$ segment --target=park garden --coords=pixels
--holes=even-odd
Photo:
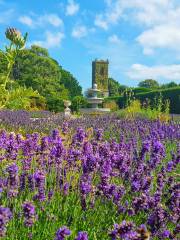
[[[172,119],[173,114],[180,114],[180,86],[174,83],[164,86],[159,86],[153,81],[143,81],[139,88],[128,88],[111,79],[109,81],[110,96],[104,99],[102,107],[109,107],[112,111],[107,114],[98,114],[94,111],[90,114],[80,114],[80,108],[89,107],[86,98],[82,94],[82,89],[76,79],[53,59],[49,55],[47,51],[37,46],[33,46],[29,49],[25,48],[27,33],[23,37],[20,32],[12,27],[6,30],[6,36],[10,43],[5,50],[0,51],[1,66],[0,73],[0,192],[0,238],[4,240],[23,240],[27,239],[42,240],[50,239],[61,240],[66,239],[73,240],[113,240],[117,239],[132,240],[150,240],[167,239],[178,240],[180,236],[180,226],[179,222],[180,210],[180,165],[180,128],[179,117]],[[70,100],[72,115],[66,118],[64,114],[63,100]]]

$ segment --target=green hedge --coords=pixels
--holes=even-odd
[[[167,99],[170,100],[170,113],[180,114],[180,87],[174,87],[176,88],[171,88],[167,89],[157,90],[145,93],[139,93],[135,94],[135,98],[140,100],[142,104],[146,99],[149,99],[152,105],[155,104],[155,98],[156,98],[161,95],[160,94],[161,92],[163,100]],[[117,101],[116,102],[120,108],[124,108],[125,106],[126,101],[125,97],[121,96],[117,96],[119,97],[110,97],[105,99],[106,103],[107,102],[111,100]]]
[[[152,89],[148,88],[138,87],[131,90],[135,93],[134,94],[142,93],[146,93],[152,91]]]

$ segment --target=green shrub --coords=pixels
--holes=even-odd
[[[124,109],[120,109],[122,110],[116,112],[117,116],[120,118],[130,119],[141,118],[153,120],[157,120],[158,119],[161,121],[165,121],[165,122],[169,121],[170,117],[169,112],[169,103],[167,100],[163,105],[162,98],[161,96],[160,98],[158,98],[156,107],[155,108],[151,108],[151,107],[147,105],[144,108],[142,105],[140,101],[141,100],[137,100],[131,101],[130,105]],[[163,109],[164,106],[164,111]]]
[[[173,113],[180,114],[180,87],[174,87],[176,88],[172,88],[161,90],[152,91],[148,93],[140,93],[136,95],[136,98],[140,100],[141,102],[141,103],[145,101],[145,99],[149,99],[150,101],[151,106],[154,107],[156,104],[156,100],[159,95],[160,97],[160,92],[162,95],[162,99],[163,101],[168,100],[170,101],[170,113]]]
[[[118,105],[115,100],[110,100],[112,101],[104,102],[103,104],[103,108],[108,108],[112,111],[117,111],[118,109]]]
[[[150,92],[153,90],[149,88],[139,87],[137,88],[132,89],[135,95],[139,93],[145,93]]]
[[[180,114],[180,87],[174,87],[176,88],[172,88],[160,90],[156,90],[145,93],[141,93],[135,94],[135,99],[141,100],[140,101],[142,105],[148,99],[152,108],[156,108],[157,104],[157,100],[161,94],[162,96],[162,101],[164,102],[167,100],[169,100],[170,104],[169,109],[170,113]],[[126,106],[126,98],[123,96],[119,96],[117,97],[112,97],[106,98],[106,102],[113,100],[118,104],[119,108],[125,108]],[[163,110],[165,110],[164,108]]]

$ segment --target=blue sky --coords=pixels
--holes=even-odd
[[[153,78],[162,83],[173,81],[180,83],[180,0],[38,0],[0,0],[0,39],[1,49],[5,44],[4,32],[7,27],[12,26],[18,28],[23,33],[28,32],[29,34],[27,45],[36,44],[48,48],[50,55],[57,60],[65,69],[69,71],[78,79],[84,90],[91,85],[91,63],[95,58],[102,59],[109,59],[110,65],[109,75],[115,79],[121,84],[132,86],[136,86],[139,81],[149,78]]]

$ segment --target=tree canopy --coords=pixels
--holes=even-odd
[[[31,48],[22,50],[16,57],[10,77],[14,81],[11,87],[14,87],[18,85],[24,87],[30,87],[34,90],[36,90],[39,94],[45,98],[48,109],[54,111],[61,111],[63,107],[63,99],[72,99],[76,96],[82,96],[82,89],[78,82],[71,73],[65,70],[59,65],[57,61],[50,57],[47,49],[34,45],[32,45]],[[0,62],[0,77],[5,73],[7,64],[5,60]]]
[[[77,96],[82,96],[82,88],[79,84],[78,82],[71,73],[61,68],[61,83],[64,84],[65,88],[67,88],[69,92],[69,94],[71,99]]]
[[[122,94],[128,87],[124,85],[122,85],[117,81],[112,78],[109,78],[109,95],[112,96],[117,96]]]
[[[152,89],[157,88],[159,87],[159,83],[155,80],[151,79],[147,79],[143,81],[141,81],[138,85],[139,87],[150,88]]]
[[[170,83],[164,84],[163,83],[162,88],[171,88],[179,86],[178,85],[178,84],[172,81]]]

